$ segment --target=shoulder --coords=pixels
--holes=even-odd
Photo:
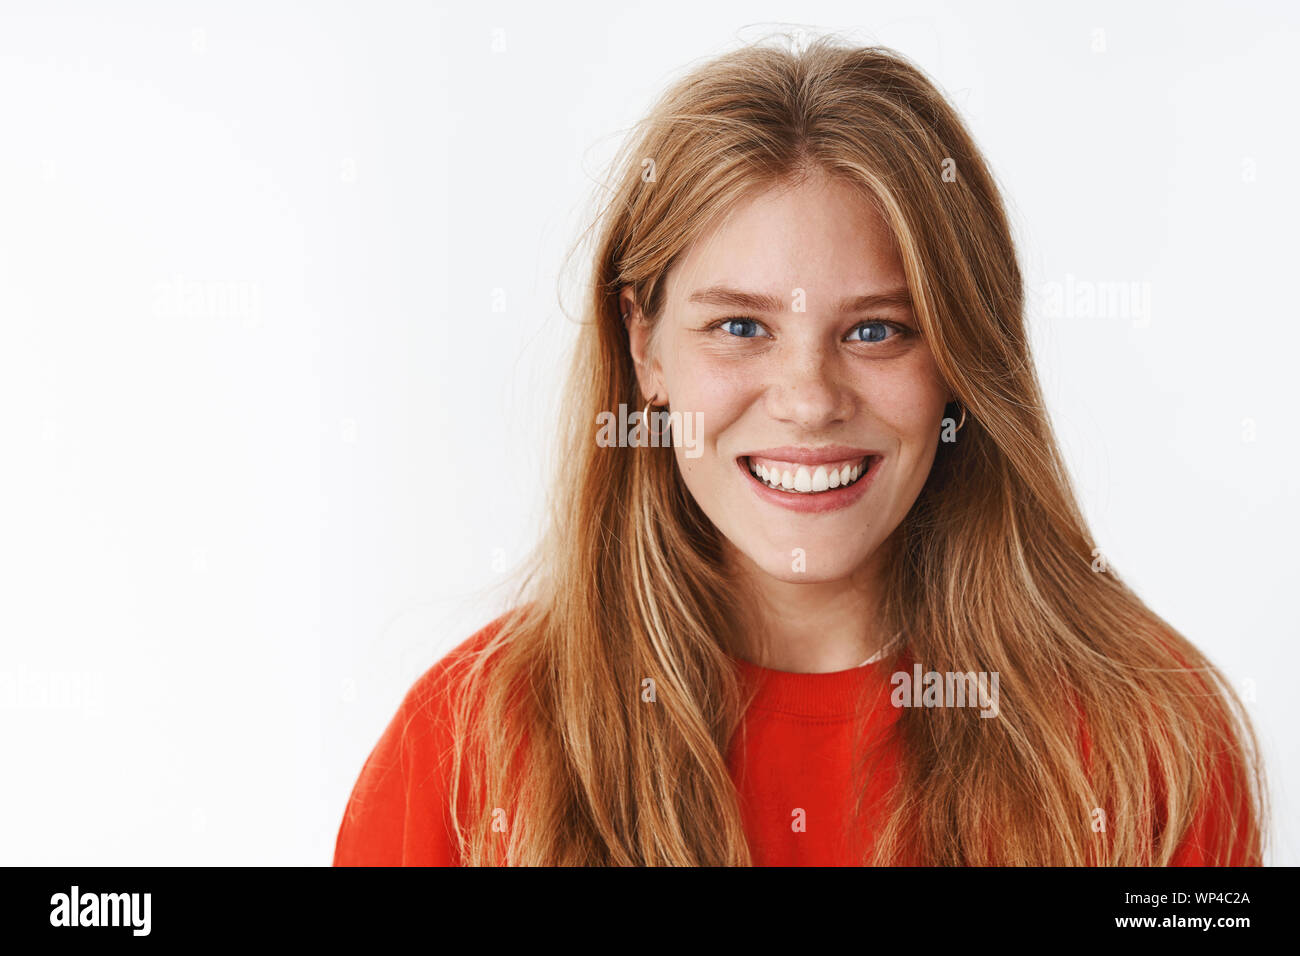
[[[441,725],[448,719],[462,681],[472,665],[482,660],[490,662],[498,638],[513,612],[507,612],[492,620],[449,651],[420,676],[407,691],[398,710],[398,716],[405,716],[403,730],[408,742],[416,742],[433,727]]]
[[[1195,757],[1195,784],[1189,791],[1193,812],[1190,824],[1179,836],[1170,866],[1262,866],[1263,837],[1260,792],[1263,785],[1255,741],[1247,716],[1231,688],[1217,686],[1214,673],[1193,673],[1189,682],[1189,698],[1199,713],[1195,719],[1203,724]]]
[[[1261,857],[1260,811],[1255,792],[1258,787],[1252,737],[1245,717],[1224,677],[1195,646],[1174,632],[1160,640],[1162,659],[1156,662],[1163,681],[1163,706],[1133,714],[1132,740],[1139,741],[1149,773],[1154,832],[1171,840],[1173,847],[1168,866],[1258,865]],[[1066,696],[1076,721],[1085,772],[1091,774],[1108,756],[1096,751],[1085,702],[1072,692]],[[1178,833],[1165,833],[1168,820],[1181,806],[1184,823]]]
[[[1172,630],[1164,639],[1172,664],[1174,696],[1169,705],[1179,716],[1158,729],[1165,739],[1187,749],[1191,759],[1184,778],[1172,781],[1176,798],[1190,808],[1189,821],[1181,832],[1172,835],[1174,848],[1168,864],[1172,866],[1236,866],[1259,865],[1262,861],[1261,815],[1256,790],[1260,784],[1250,720],[1226,677],[1199,648]],[[1154,784],[1162,829],[1168,793],[1161,778]],[[1158,760],[1152,756],[1152,773],[1158,775]]]
[[[334,866],[456,865],[457,859],[450,803],[450,757],[454,746],[453,715],[456,691],[466,667],[489,651],[510,615],[509,611],[488,623],[443,656],[411,685],[367,758],[350,795],[336,839]]]

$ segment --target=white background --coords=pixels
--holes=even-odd
[[[355,775],[412,680],[503,607],[498,584],[536,532],[553,403],[584,262],[564,264],[606,160],[665,84],[692,64],[784,24],[896,47],[928,71],[964,113],[1006,192],[1029,284],[1035,353],[1051,411],[1099,547],[1146,601],[1208,653],[1246,693],[1267,750],[1279,825],[1271,862],[1299,864],[1296,673],[1297,394],[1297,12],[1287,3],[1135,4],[801,3],[489,4],[373,3],[3,4],[0,20],[0,673],[0,864],[326,864]],[[1051,309],[1050,284],[1118,283],[1147,289],[1151,310],[1126,316]]]

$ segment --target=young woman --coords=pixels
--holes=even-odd
[[[901,56],[880,48],[849,48],[823,37],[799,53],[761,44],[719,57],[673,85],[626,146],[600,224],[590,300],[570,377],[550,525],[510,611],[464,642],[416,682],[363,768],[338,833],[335,864],[743,865],[748,864],[1256,864],[1261,863],[1265,789],[1252,730],[1234,691],[1199,650],[1150,610],[1106,565],[1081,515],[1056,446],[1026,342],[1022,280],[998,189],[968,132],[932,84]]]

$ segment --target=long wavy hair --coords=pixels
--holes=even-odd
[[[864,864],[1165,865],[1205,810],[1234,801],[1232,825],[1203,836],[1201,849],[1211,862],[1261,862],[1266,809],[1258,747],[1241,700],[1212,663],[1099,561],[1053,435],[1027,344],[1022,276],[996,182],[960,118],[920,70],[891,49],[847,45],[823,35],[799,49],[762,41],[716,57],[676,80],[624,143],[592,220],[595,250],[556,442],[549,522],[498,631],[456,674],[451,802],[462,861],[471,865],[748,865],[752,861],[726,756],[750,698],[732,660],[741,608],[735,579],[723,573],[721,536],[688,493],[669,447],[603,447],[596,439],[598,414],[643,406],[617,295],[628,284],[651,323],[663,316],[665,277],[686,250],[739,201],[813,169],[851,183],[881,211],[896,237],[920,327],[945,381],[970,414],[956,442],[941,443],[926,485],[892,538],[883,612],[903,651],[932,670],[1000,674],[1000,716],[981,720],[975,708],[906,708],[892,727],[899,771]],[[641,701],[647,677],[658,687],[655,707]]]

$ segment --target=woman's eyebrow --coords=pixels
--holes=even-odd
[[[778,313],[786,310],[785,300],[779,296],[735,289],[723,286],[712,286],[693,292],[688,298],[688,302],[735,308],[753,312]],[[881,292],[849,297],[841,300],[836,309],[839,314],[858,313],[886,307],[912,307],[912,300],[909,290],[904,287]]]

